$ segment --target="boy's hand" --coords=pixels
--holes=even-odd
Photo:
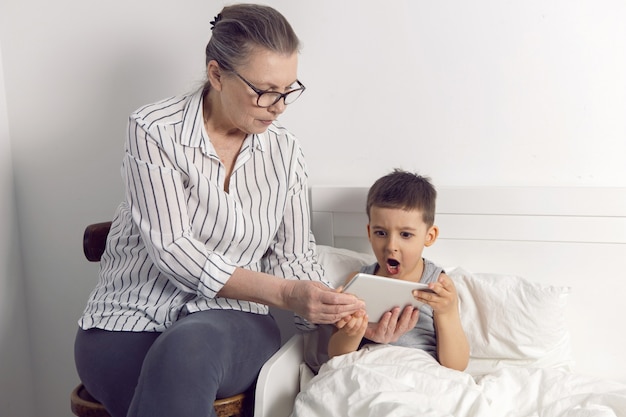
[[[338,330],[338,332],[343,333],[347,336],[352,337],[357,337],[362,338],[367,328],[368,322],[368,316],[364,310],[360,310],[350,316],[345,317],[338,321],[335,325]]]
[[[433,309],[434,313],[441,315],[446,315],[451,313],[458,314],[458,297],[455,286],[451,278],[442,272],[435,283],[430,283],[428,288],[433,289],[434,293],[416,290],[412,293],[416,300],[426,303]]]
[[[411,306],[406,306],[402,311],[397,307],[390,311],[384,314],[379,322],[370,324],[365,333],[366,338],[375,342],[383,344],[388,343],[395,342],[404,334],[416,326],[419,316],[419,310]]]
[[[440,364],[449,368],[463,371],[467,366],[469,359],[469,345],[461,323],[461,320],[458,308],[458,295],[453,280],[442,272],[435,283],[430,283],[429,286],[435,293],[431,293],[420,291],[415,291],[414,295],[416,299],[428,304],[433,308],[435,327],[437,330],[437,353]]]

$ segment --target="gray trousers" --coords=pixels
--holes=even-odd
[[[146,332],[104,331],[100,329],[78,330],[75,342],[75,362],[80,379],[90,393],[101,402],[113,417],[215,417],[213,403],[216,398],[223,398],[243,392],[255,383],[259,370],[265,362],[280,347],[280,332],[273,317],[230,310],[210,310],[191,314],[179,320],[162,333]]]

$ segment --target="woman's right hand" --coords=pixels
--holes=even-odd
[[[397,307],[384,314],[378,323],[370,323],[365,333],[366,338],[375,342],[383,344],[396,342],[401,336],[415,327],[419,318],[419,310],[409,305],[402,309]]]
[[[312,281],[287,280],[283,293],[283,298],[286,304],[287,308],[312,323],[319,324],[333,324],[345,317],[353,314],[360,310],[365,308],[364,302],[353,295],[337,292],[321,283]]]

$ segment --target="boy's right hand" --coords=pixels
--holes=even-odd
[[[345,317],[338,321],[335,325],[339,332],[343,333],[347,336],[352,337],[363,337],[366,331],[368,324],[368,316],[364,310],[360,310],[350,316]]]

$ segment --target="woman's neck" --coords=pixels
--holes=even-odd
[[[224,188],[228,191],[230,178],[234,168],[236,160],[247,134],[234,126],[230,123],[224,123],[226,117],[220,117],[221,113],[219,106],[214,104],[216,100],[211,100],[210,92],[205,94],[203,108],[204,127],[209,139],[223,166],[226,172]]]

